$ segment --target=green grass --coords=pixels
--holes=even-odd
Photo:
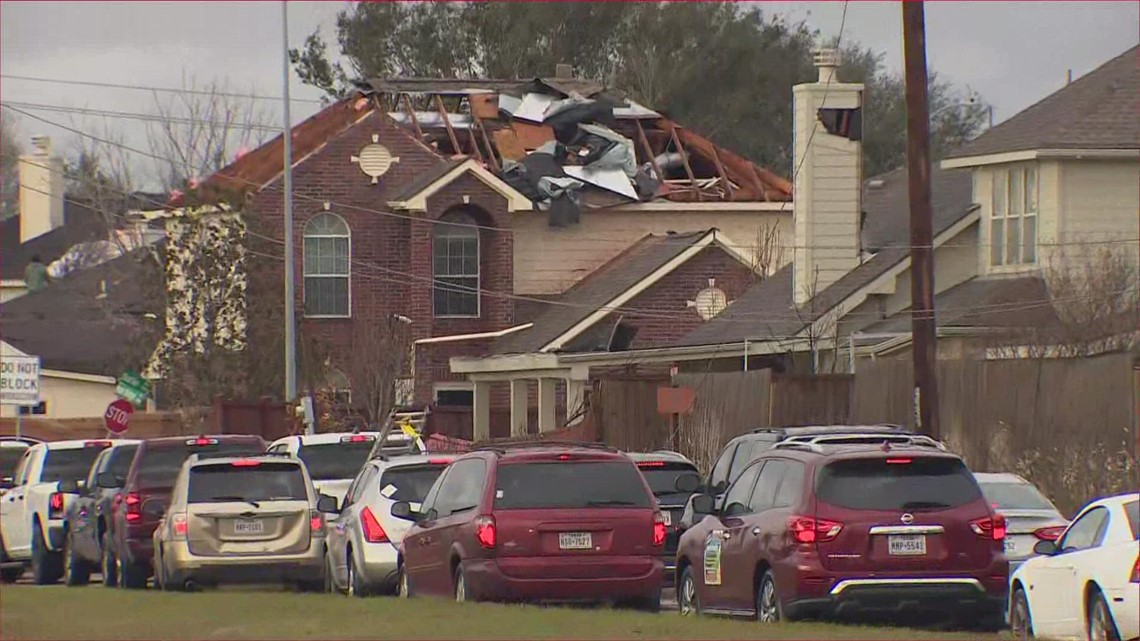
[[[436,599],[399,600],[390,598],[352,599],[340,596],[263,591],[209,591],[198,593],[127,592],[94,586],[79,588],[8,585],[0,589],[0,639],[115,639],[163,639],[167,640],[224,639],[602,639],[999,639],[995,636],[925,632],[900,628],[880,628],[814,624],[787,624],[766,627],[753,622],[704,617],[682,618],[674,612],[650,614],[602,609],[550,608],[488,604],[462,604]]]

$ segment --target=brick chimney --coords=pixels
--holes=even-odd
[[[21,244],[64,225],[64,168],[62,159],[52,151],[50,138],[46,136],[36,136],[32,139],[33,153],[20,156],[18,173],[19,183],[19,211]]]
[[[837,75],[839,56],[835,49],[820,49],[813,52],[819,76],[816,82],[797,85],[793,88],[794,110],[794,253],[794,301],[801,306],[859,264],[862,167],[861,130],[863,84],[841,83]],[[826,117],[832,126],[828,127],[820,117]]]

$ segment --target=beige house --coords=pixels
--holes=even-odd
[[[61,419],[100,416],[104,413],[108,404],[117,398],[114,392],[117,380],[111,376],[66,371],[54,369],[41,369],[40,389],[41,393],[41,405],[36,408],[26,408],[26,415],[42,418]],[[25,356],[29,355],[0,340],[0,352],[5,356]],[[16,417],[20,408],[4,404],[0,409],[0,417]]]

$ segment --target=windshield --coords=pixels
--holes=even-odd
[[[651,506],[651,498],[644,490],[636,467],[629,462],[545,462],[505,464],[498,466],[495,507],[499,509],[633,507],[646,508]]]
[[[106,446],[93,446],[71,449],[49,449],[46,453],[46,458],[40,480],[44,482],[51,482],[67,480],[78,481],[85,480],[95,459]]]
[[[23,447],[0,447],[0,478],[10,477],[14,477],[15,470],[20,460],[27,448]]]
[[[345,442],[303,446],[299,449],[298,456],[306,465],[313,481],[349,479],[354,478],[367,460],[374,445],[374,441],[361,441],[359,442]]]
[[[982,499],[982,495],[973,476],[960,460],[945,458],[919,458],[899,457],[849,460],[838,461],[828,465],[820,471],[817,481],[817,498],[822,502],[841,507],[860,510],[914,511],[955,508]]]
[[[277,500],[309,500],[304,476],[298,464],[282,462],[278,463],[260,463],[249,466],[226,464],[199,466],[192,469],[190,473],[187,499],[189,503],[254,502]]]
[[[1125,504],[1124,508],[1126,513],[1131,531],[1134,539],[1140,540],[1140,502],[1136,501]]]
[[[656,497],[677,494],[688,494],[679,492],[676,488],[677,479],[684,474],[698,474],[694,466],[683,463],[666,463],[658,461],[648,462],[639,460],[638,467]]]
[[[441,465],[408,466],[389,469],[382,474],[379,483],[381,494],[393,501],[422,502],[430,488],[447,466]],[[390,485],[394,490],[386,490]]]
[[[235,455],[259,455],[264,453],[263,449],[249,442],[225,442],[211,445],[172,445],[150,448],[145,451],[139,464],[136,484],[140,487],[155,488],[172,487],[182,465],[191,454],[214,453],[225,453]]]
[[[1035,486],[1027,483],[1005,482],[987,482],[979,484],[987,501],[997,509],[1002,510],[1055,510],[1054,506],[1038,490]]]

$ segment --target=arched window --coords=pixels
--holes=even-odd
[[[320,213],[309,220],[304,226],[303,266],[304,284],[304,307],[306,317],[346,317],[350,315],[350,266],[351,252],[349,227],[341,217],[330,213]]]
[[[441,224],[434,225],[433,252],[433,308],[435,317],[478,317],[480,313],[479,291],[480,283],[480,257],[479,230],[475,225],[474,219],[465,213],[456,211],[446,213],[440,218]]]

